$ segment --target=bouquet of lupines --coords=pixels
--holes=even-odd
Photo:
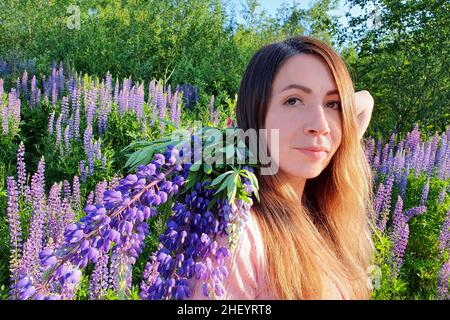
[[[125,165],[135,172],[125,177],[111,189],[104,191],[102,199],[94,204],[88,204],[84,209],[85,215],[77,222],[69,224],[64,229],[64,238],[58,243],[50,243],[40,251],[37,259],[19,262],[11,288],[11,299],[75,299],[83,274],[83,269],[90,268],[89,298],[94,299],[104,299],[111,288],[120,299],[132,298],[132,269],[145,248],[145,240],[150,235],[149,224],[156,217],[162,219],[165,230],[159,235],[157,250],[150,254],[142,275],[139,298],[144,299],[183,299],[190,296],[189,279],[194,278],[198,281],[203,281],[203,294],[212,299],[219,299],[224,295],[223,285],[228,273],[225,262],[236,245],[240,229],[247,219],[254,193],[258,200],[258,183],[251,166],[235,165],[235,156],[246,157],[249,151],[241,141],[223,147],[221,138],[235,128],[219,129],[207,127],[192,133],[186,129],[182,138],[172,135],[153,142],[137,142],[127,148],[137,148]],[[227,164],[201,162],[201,151],[209,149],[214,157],[226,154]],[[225,234],[228,239],[227,245],[220,245],[216,238]],[[217,132],[222,136],[217,140]],[[213,131],[216,136],[208,134]]]

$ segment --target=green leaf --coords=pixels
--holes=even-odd
[[[190,167],[190,171],[198,171],[200,168],[202,164],[200,163],[195,163]]]
[[[185,191],[189,190],[195,183],[197,180],[198,174],[199,176],[199,171],[191,171],[188,176],[187,178],[187,182],[185,184],[183,188]]]
[[[207,210],[210,210],[212,207],[217,201],[221,196],[221,194],[216,194],[218,195],[215,195],[208,205]]]
[[[230,203],[233,203],[235,195],[236,195],[236,177],[238,176],[238,172],[234,172],[232,175],[227,178],[227,195]]]
[[[210,186],[214,186],[218,184],[228,175],[234,172],[235,171],[228,171],[224,173],[215,178],[210,185]]]
[[[150,162],[152,158],[154,152],[155,146],[147,146],[141,150],[137,151],[131,155],[125,165],[125,168],[130,168],[131,170],[139,164],[145,162]]]
[[[143,141],[137,141],[132,143],[126,147],[121,150],[121,152],[124,152],[132,148],[137,147],[137,146],[142,147],[146,146],[150,144],[152,144],[155,142],[151,142],[142,140]]]
[[[257,178],[253,173],[247,170],[243,169],[242,171],[241,169],[241,174],[249,179],[252,185],[253,191],[258,201],[260,201],[259,192],[259,186]]]
[[[221,192],[226,186],[227,188],[228,182],[232,177],[233,176],[228,176],[217,191],[216,191],[214,195],[219,194],[217,193]]]
[[[175,123],[162,118],[158,118],[159,121],[164,123],[169,126],[173,128],[176,128],[176,124]]]
[[[205,174],[209,174],[207,175],[211,174],[212,170],[212,165],[207,163],[204,163],[203,166],[203,172],[204,170]]]
[[[253,172],[246,170],[248,174],[249,178],[251,180],[252,186],[253,184],[255,188],[256,187],[259,191],[259,185],[258,180],[256,176]]]

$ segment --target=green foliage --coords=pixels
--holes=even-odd
[[[450,5],[448,1],[442,0],[395,1],[379,0],[349,0],[350,6],[361,6],[363,10],[362,16],[350,18],[349,27],[341,30],[342,43],[347,43],[350,48],[354,48],[356,52],[349,49],[344,52],[351,69],[357,78],[356,89],[368,89],[374,97],[375,103],[372,122],[367,130],[369,136],[380,130],[385,136],[393,131],[402,132],[411,127],[417,122],[431,131],[444,131],[450,117],[447,104],[450,98],[449,53],[450,41]]]
[[[378,288],[374,289],[373,299],[435,299],[438,285],[438,277],[440,268],[448,258],[448,253],[441,254],[439,248],[439,237],[444,220],[450,207],[450,200],[448,195],[442,203],[438,203],[438,196],[446,182],[433,177],[430,181],[430,188],[426,204],[427,208],[426,212],[409,220],[409,237],[404,259],[404,263],[397,278],[391,275],[392,245],[389,238],[390,228],[383,234],[375,230],[373,238],[377,250],[374,264],[381,269],[382,277]],[[403,208],[404,212],[408,209],[419,205],[423,187],[426,182],[425,174],[417,177],[410,171]],[[394,189],[392,193],[392,203],[389,218],[391,222],[397,196],[398,191]]]

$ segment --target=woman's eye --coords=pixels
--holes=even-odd
[[[291,106],[295,106],[295,101],[297,100],[301,102],[299,103],[303,103],[302,100],[301,100],[297,98],[288,98],[290,99],[286,100],[285,105]]]
[[[341,103],[338,101],[332,101],[334,102],[330,102],[326,105],[330,106],[328,105],[332,105],[332,107],[331,108],[336,110],[340,110],[341,108]]]

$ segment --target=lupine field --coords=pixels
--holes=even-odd
[[[2,115],[0,202],[1,215],[0,226],[1,253],[0,275],[2,299],[184,299],[189,292],[189,277],[205,278],[204,294],[220,298],[223,289],[221,282],[228,271],[222,266],[230,248],[218,246],[214,236],[226,228],[238,228],[252,202],[250,198],[257,185],[250,167],[242,168],[238,192],[248,197],[247,201],[224,197],[214,197],[211,187],[221,181],[199,183],[201,174],[212,174],[206,167],[196,171],[189,166],[175,162],[182,152],[169,143],[149,160],[137,159],[149,165],[128,166],[125,148],[133,142],[158,140],[171,130],[189,127],[196,120],[216,127],[232,127],[234,118],[214,106],[214,98],[196,114],[189,107],[197,102],[195,87],[185,84],[173,89],[156,80],[145,83],[135,83],[129,78],[119,80],[108,74],[102,79],[92,78],[54,64],[49,74],[40,78],[26,73],[9,88],[0,80],[0,111]],[[423,132],[417,125],[404,135],[392,134],[388,137],[364,137],[365,152],[375,174],[373,236],[377,249],[374,266],[368,273],[368,280],[374,288],[373,299],[449,299],[448,285],[450,272],[450,201],[448,196],[450,172],[450,128],[445,132]],[[27,157],[30,149],[43,155],[38,160]],[[209,209],[213,203],[218,207],[218,215],[214,216]],[[180,194],[187,181],[191,181],[188,192]],[[183,245],[186,255],[176,253]],[[231,101],[226,110],[232,110],[235,102]]]

